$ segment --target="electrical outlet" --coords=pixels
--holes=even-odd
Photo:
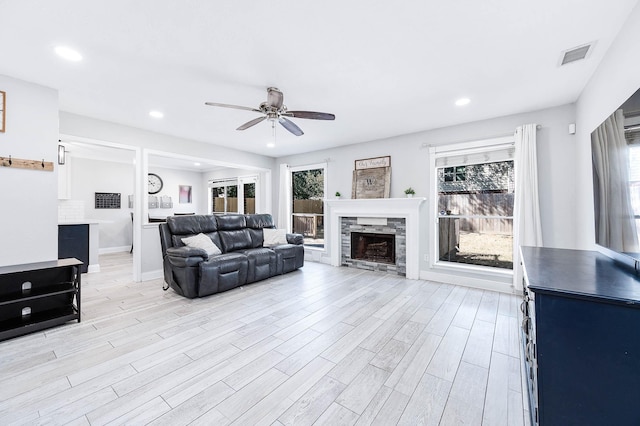
[[[424,256],[424,260],[426,263],[429,259],[427,254],[425,254]]]

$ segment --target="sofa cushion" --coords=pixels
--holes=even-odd
[[[288,244],[287,238],[286,229],[276,229],[264,228],[263,231],[263,247],[272,247],[277,245]]]
[[[186,246],[182,240],[183,238],[195,236],[194,234],[184,234],[180,235],[172,235],[171,240],[173,247],[181,247]],[[212,240],[214,244],[222,250],[222,244],[218,232],[212,232],[210,233],[202,233]]]
[[[279,274],[290,272],[303,266],[304,262],[304,248],[302,245],[286,244],[284,245],[275,246],[273,249],[277,256],[276,273]]]
[[[244,215],[234,214],[228,215],[219,215],[215,216],[218,230],[237,230],[246,228],[246,220]]]
[[[245,215],[246,227],[254,229],[270,228],[274,227],[272,216],[269,214],[254,214],[250,215]]]
[[[249,215],[245,215],[246,225],[252,240],[252,247],[255,248],[263,247],[263,228],[274,228],[272,216],[269,214],[251,214]]]
[[[274,251],[268,248],[259,247],[245,250],[241,252],[247,256],[249,266],[247,278],[248,283],[268,278],[276,274],[277,268],[277,257]]]
[[[191,237],[182,238],[182,242],[189,247],[194,248],[199,248],[203,249],[207,252],[208,256],[212,256],[217,255],[222,253],[219,247],[215,245],[211,239],[207,236],[201,233]]]
[[[167,223],[172,235],[196,235],[200,233],[208,234],[217,230],[217,223],[214,215],[192,215],[188,216],[167,216]]]
[[[252,240],[248,230],[245,228],[243,229],[218,231],[218,235],[222,243],[222,247],[224,252],[226,253],[252,248]]]
[[[200,263],[200,279],[198,287],[198,295],[200,297],[228,290],[242,285],[247,282],[248,264],[247,256],[240,253],[229,253],[216,256]]]

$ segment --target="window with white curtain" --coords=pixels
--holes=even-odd
[[[324,249],[324,201],[326,193],[326,163],[290,168],[291,178],[291,197],[290,204],[292,207],[292,229],[294,233],[301,233],[304,237],[304,245],[309,248]]]
[[[436,147],[431,148],[431,175],[434,182],[430,199],[434,219],[431,234],[435,237],[431,257],[431,265],[475,267],[509,269],[513,269],[513,217],[515,186],[514,142],[513,137],[508,137],[476,142]]]

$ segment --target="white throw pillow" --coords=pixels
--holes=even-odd
[[[205,250],[209,256],[217,255],[222,253],[218,246],[206,235],[202,233],[191,237],[181,239],[186,246],[194,248],[200,248]]]
[[[278,245],[287,244],[288,242],[286,236],[286,229],[279,229],[263,228],[263,234],[264,238],[263,247],[270,247]]]

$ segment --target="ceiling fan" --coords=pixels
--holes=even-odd
[[[249,121],[238,127],[237,130],[245,130],[267,119],[272,120],[272,127],[277,120],[283,127],[296,136],[300,136],[304,134],[302,130],[293,122],[286,117],[309,119],[324,120],[335,120],[335,114],[310,111],[289,111],[283,103],[283,94],[278,88],[270,87],[266,89],[268,94],[266,102],[262,102],[258,108],[254,108],[235,105],[210,102],[205,102],[205,105],[245,110],[261,113],[263,116],[257,118]]]

